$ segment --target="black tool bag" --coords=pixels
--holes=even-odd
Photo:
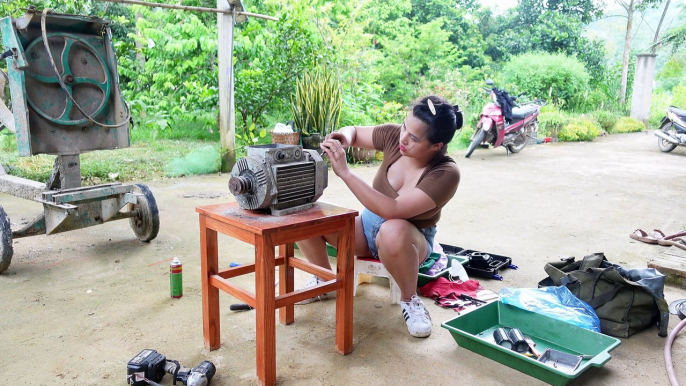
[[[663,293],[665,276],[654,269],[638,269],[626,270],[620,266],[609,263],[602,252],[584,257],[583,261],[574,261],[573,257],[559,262],[547,263],[545,270],[549,277],[538,283],[539,287],[564,285],[574,294],[594,308],[600,320],[602,333],[617,337],[626,338],[644,329],[657,322],[659,329],[658,335],[666,337],[669,318],[668,306]]]

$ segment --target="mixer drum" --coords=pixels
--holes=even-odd
[[[303,150],[301,146],[274,144],[247,147],[247,157],[238,160],[231,173],[229,184],[230,191],[235,197],[241,208],[254,210],[270,208],[272,215],[283,215],[308,208],[321,196],[328,183],[328,166],[316,150]]]

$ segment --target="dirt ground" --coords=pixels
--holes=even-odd
[[[53,236],[39,236],[14,240],[14,256],[10,269],[0,275],[0,336],[2,385],[125,385],[126,362],[143,349],[154,349],[190,368],[207,359],[218,367],[212,385],[256,385],[254,312],[231,312],[228,306],[238,300],[221,294],[221,349],[210,352],[203,348],[197,206],[234,200],[227,188],[227,174],[147,182],[160,207],[161,229],[158,238],[147,245],[134,239],[127,220]],[[503,271],[504,281],[480,280],[484,287],[497,292],[504,287],[534,287],[545,275],[543,268],[547,260],[602,251],[612,261],[629,268],[642,267],[664,248],[632,241],[628,236],[636,228],[674,233],[686,226],[686,151],[680,148],[669,154],[661,153],[651,132],[599,138],[591,143],[529,145],[521,154],[506,156],[505,149],[479,150],[468,160],[460,153],[454,155],[463,175],[456,197],[444,208],[436,239],[443,243],[510,256],[520,269]],[[441,323],[457,315],[427,302],[435,328],[428,339],[415,339],[407,334],[398,305],[390,305],[387,280],[380,278],[359,287],[354,307],[354,351],[345,357],[336,353],[334,341],[335,302],[322,302],[296,307],[296,322],[288,327],[277,323],[277,378],[280,385],[395,385],[401,380],[416,385],[539,385],[540,381],[458,346]],[[575,384],[632,385],[669,385],[661,356],[665,341],[654,327],[623,341],[603,368],[586,371]],[[39,204],[0,194],[0,203],[9,215],[14,230],[43,210]],[[253,252],[247,244],[219,236],[220,267],[252,261]],[[333,173],[321,201],[361,210],[361,206]],[[184,265],[184,296],[180,300],[169,298],[168,258],[179,257]],[[686,381],[686,340],[676,340],[674,350],[677,374]],[[686,297],[686,290],[668,286],[665,291],[668,302]],[[355,169],[366,181],[371,181],[377,167],[360,166]],[[296,271],[296,288],[307,280],[306,274]],[[237,280],[249,289],[254,282],[248,277]],[[171,377],[165,376],[163,385],[172,385]],[[680,321],[672,315],[670,329]]]

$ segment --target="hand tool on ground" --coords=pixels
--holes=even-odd
[[[174,378],[174,386],[178,380],[186,386],[207,386],[216,372],[216,368],[212,362],[204,361],[197,366],[190,369],[182,367],[177,360],[167,360],[165,356],[154,350],[149,349],[145,349],[138,354],[127,363],[127,384],[137,386],[142,386],[149,385],[158,386],[165,373],[171,374]]]
[[[187,386],[207,386],[216,372],[216,368],[212,362],[208,361],[204,361],[195,367],[190,369],[181,366],[178,361],[173,361],[167,360],[165,367],[165,371],[174,376],[174,386],[178,380]]]
[[[460,294],[458,298],[462,300],[471,301],[474,305],[478,306],[482,304],[486,304],[487,302],[473,297],[465,294]]]

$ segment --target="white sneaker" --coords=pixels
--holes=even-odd
[[[303,305],[318,301],[322,301],[336,298],[336,290],[331,292],[325,293],[321,295],[316,296],[312,298],[307,299],[294,303],[297,305]],[[313,275],[310,279],[304,286],[298,289],[303,289],[311,287],[323,282],[320,278],[315,275]]]
[[[409,303],[402,301],[400,302],[402,313],[407,325],[408,331],[413,337],[428,337],[431,333],[432,325],[431,318],[422,301],[417,295],[413,295]]]

